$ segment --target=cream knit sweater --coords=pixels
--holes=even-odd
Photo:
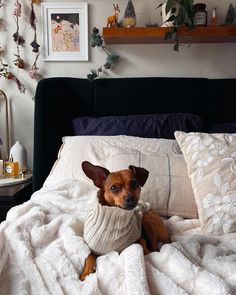
[[[84,223],[84,239],[88,246],[95,254],[100,255],[106,254],[110,251],[114,250],[120,252],[130,245],[135,242],[140,238],[141,234],[141,224],[143,213],[149,209],[149,203],[140,203],[132,210],[127,210],[116,207],[103,206],[98,202],[90,209]]]

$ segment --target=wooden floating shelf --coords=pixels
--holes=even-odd
[[[164,40],[164,37],[169,28],[165,27],[134,27],[132,28],[103,28],[103,36],[106,44],[161,44],[174,43],[174,40]],[[236,42],[236,26],[207,26],[201,27],[199,26],[190,31],[185,27],[178,28],[179,35],[179,39],[180,43],[219,43]]]

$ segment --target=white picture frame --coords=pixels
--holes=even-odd
[[[88,61],[88,6],[87,2],[58,2],[56,3],[42,3],[41,6],[43,30],[44,55],[45,61]]]

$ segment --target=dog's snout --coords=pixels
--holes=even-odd
[[[135,206],[136,208],[137,202],[137,198],[135,198],[135,197],[131,195],[127,195],[125,198],[124,202],[125,206],[126,209],[130,210],[134,208]]]

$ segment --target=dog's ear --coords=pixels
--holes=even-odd
[[[146,183],[149,173],[145,168],[138,167],[131,165],[130,164],[129,169],[131,169],[132,170],[135,176],[138,180],[141,186],[144,186],[145,182]]]
[[[87,161],[83,161],[85,162],[82,162],[82,169],[88,178],[89,178],[93,181],[95,186],[99,188],[102,188],[104,182],[107,177],[108,173],[109,175],[110,173],[107,169],[100,166],[98,166],[94,165]]]

